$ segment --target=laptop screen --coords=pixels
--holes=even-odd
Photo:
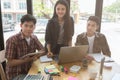
[[[58,63],[61,64],[71,62],[78,61],[82,60],[85,56],[86,54],[87,56],[88,46],[89,45],[79,45],[81,46],[76,46],[72,47],[68,46],[70,47],[61,47],[59,55],[59,58]]]

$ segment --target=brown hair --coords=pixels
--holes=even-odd
[[[91,20],[92,21],[97,22],[95,23],[99,26],[100,25],[100,21],[99,17],[95,16],[90,16],[87,21]]]

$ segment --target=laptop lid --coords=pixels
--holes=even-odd
[[[70,47],[61,47],[60,51],[59,56],[58,64],[61,64],[71,62],[78,61],[82,60],[87,53],[88,49],[88,45],[79,45],[81,46],[76,46],[72,47],[68,46]]]

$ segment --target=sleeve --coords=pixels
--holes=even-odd
[[[104,34],[101,39],[101,43],[102,45],[101,46],[103,54],[106,55],[111,56],[111,54],[108,43]]]
[[[6,42],[6,47],[5,51],[6,49],[5,54],[5,58],[11,59],[15,59],[17,55],[16,52],[16,48],[15,41],[11,39],[8,39]]]
[[[35,42],[37,46],[37,50],[41,50],[44,49],[43,45],[41,43],[38,39],[36,35],[34,38],[35,38]]]
[[[81,45],[81,35],[78,35],[76,39],[75,45],[77,45],[75,46]]]

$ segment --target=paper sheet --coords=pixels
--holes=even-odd
[[[105,62],[113,62],[115,61],[111,58],[107,56],[103,55],[100,53],[95,53],[93,54],[89,54],[89,56],[92,56],[95,60],[97,62],[101,62],[101,60],[104,56],[105,58]]]
[[[104,66],[107,67],[112,67],[113,65],[112,61],[111,63],[104,63]]]
[[[120,73],[115,73],[115,74],[112,79],[113,80],[120,80]]]

